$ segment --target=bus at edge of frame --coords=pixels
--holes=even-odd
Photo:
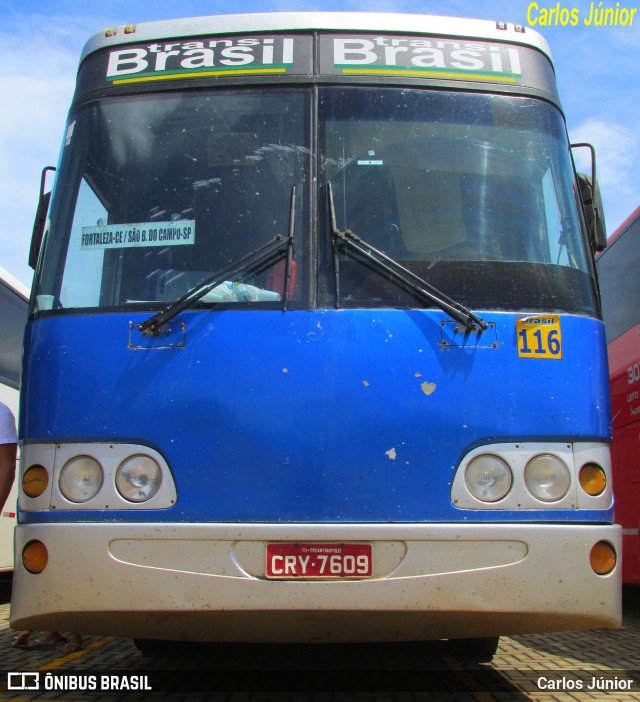
[[[640,253],[640,208],[637,208],[610,237],[606,250],[597,257],[597,266],[608,345],[613,437],[611,450],[612,454],[613,484],[616,491],[616,519],[622,527],[623,543],[622,578],[624,584],[640,585],[640,467],[638,461],[640,409],[640,320],[638,306],[640,291],[637,272]]]
[[[30,256],[36,273],[26,336],[20,431],[22,459],[11,626],[132,637],[143,650],[162,640],[323,642],[449,639],[454,650],[488,661],[503,635],[620,625],[620,527],[613,524],[607,355],[593,256],[606,242],[596,178],[575,173],[548,45],[538,33],[512,24],[414,15],[281,13],[189,19],[119,27],[94,36],[84,48],[52,193],[43,186]]]

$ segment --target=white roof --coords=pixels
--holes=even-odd
[[[30,289],[2,267],[0,267],[0,280],[5,283],[24,298],[29,299],[30,295]]]
[[[86,44],[81,59],[98,49],[118,45],[184,37],[284,31],[322,30],[360,32],[383,32],[387,34],[429,35],[516,43],[537,48],[551,58],[550,49],[545,39],[529,26],[517,32],[514,24],[507,23],[499,30],[497,22],[487,20],[455,18],[418,14],[327,12],[298,13],[235,14],[168,20],[117,27],[114,36],[106,37],[104,31],[93,36]],[[131,33],[124,30],[132,27],[136,28]]]

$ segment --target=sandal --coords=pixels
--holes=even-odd
[[[56,646],[57,642],[49,643],[44,642],[39,639],[32,639],[25,644],[22,648],[29,650],[53,650]]]
[[[26,631],[27,632],[22,632],[17,636],[16,636],[10,646],[17,648],[24,649],[28,648],[30,632]]]

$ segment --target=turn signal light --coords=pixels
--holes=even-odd
[[[590,563],[594,572],[599,575],[606,575],[612,572],[616,566],[617,558],[615,550],[610,543],[603,541],[598,541],[592,548],[590,554]]]
[[[38,574],[44,571],[48,563],[48,552],[45,545],[39,541],[35,540],[27,543],[22,552],[22,562],[24,567],[29,573]]]
[[[22,477],[22,489],[25,495],[31,498],[36,498],[43,494],[48,485],[49,479],[48,472],[44,466],[36,464],[29,467]]]
[[[587,463],[580,469],[579,476],[579,481],[582,488],[587,494],[594,497],[602,494],[606,486],[606,474],[602,467],[594,463]]]

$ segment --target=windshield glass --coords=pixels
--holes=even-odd
[[[226,268],[280,235],[288,236],[292,187],[306,182],[309,161],[307,93],[299,91],[234,91],[224,92],[198,92],[111,99],[89,105],[74,115],[67,132],[61,170],[57,179],[39,294],[51,296],[53,308],[111,307],[176,300],[201,281]],[[283,297],[285,254],[226,281],[203,298],[202,303],[276,303]],[[290,303],[299,299],[304,286],[304,238],[296,231],[297,244],[290,283]],[[301,209],[304,197],[297,197]]]
[[[331,183],[338,230],[350,230],[458,303],[470,309],[549,310],[598,314],[593,271],[580,225],[565,127],[560,112],[549,104],[533,98],[454,91],[376,87],[319,87],[317,104],[310,87],[176,91],[106,99],[87,104],[71,115],[55,189],[36,297],[40,310],[135,307],[158,311],[223,270],[233,273],[192,305],[231,304],[268,307],[428,307],[433,305],[349,248],[332,251],[327,201],[327,183]],[[292,219],[296,230],[290,267],[285,246],[277,255],[238,273],[235,264],[278,237],[287,237]],[[291,218],[291,194],[296,186],[295,217]],[[287,302],[284,294],[285,278],[289,279]]]
[[[523,97],[415,90],[328,89],[322,93],[320,108],[320,148],[324,182],[331,182],[338,229],[351,231],[463,304],[478,308],[524,309],[531,306],[594,313],[595,307],[593,280],[580,227],[571,165],[564,124],[559,113],[546,103]],[[350,250],[340,250],[339,281],[340,305],[416,306],[415,298]],[[328,298],[336,293],[327,253],[325,290]]]

